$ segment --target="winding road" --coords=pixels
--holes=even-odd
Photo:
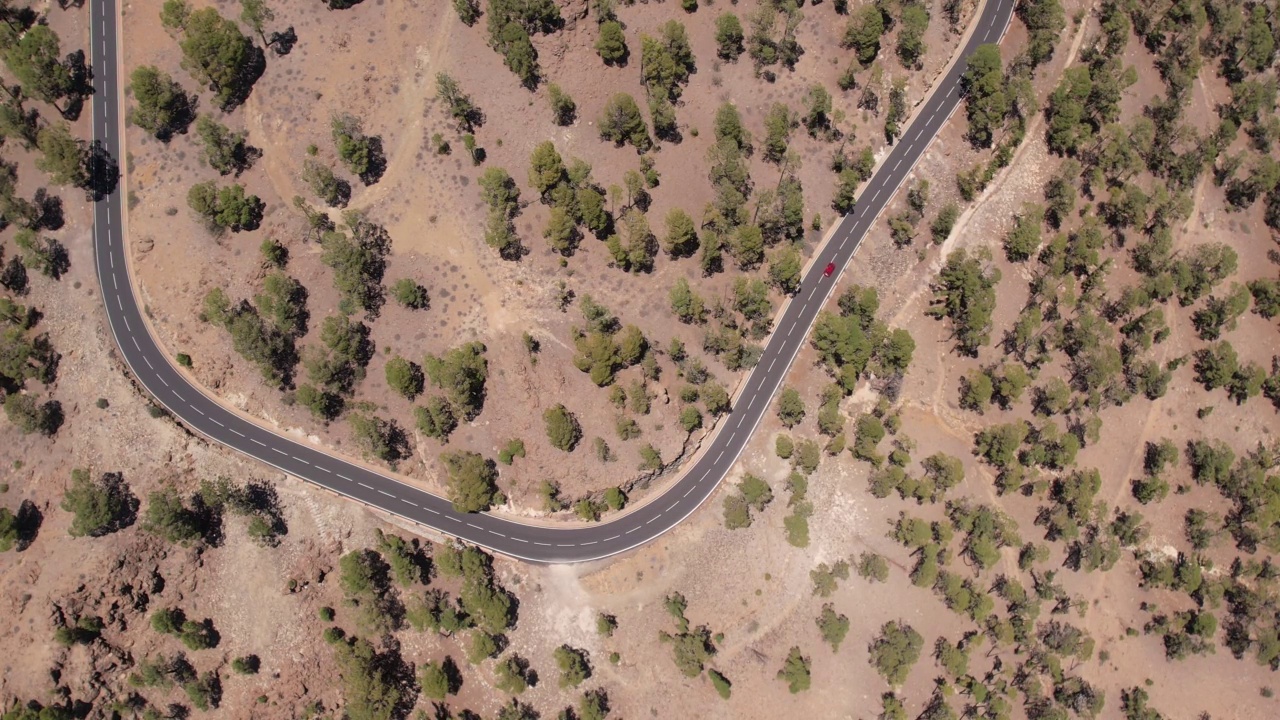
[[[759,362],[740,391],[730,414],[722,418],[714,436],[681,478],[662,494],[612,521],[585,526],[557,527],[530,525],[496,515],[455,513],[449,501],[305,443],[296,442],[226,409],[178,371],[144,321],[139,299],[133,294],[122,222],[121,191],[117,190],[94,204],[94,255],[109,325],[124,359],[143,387],[191,430],[293,476],[463,540],[521,560],[542,563],[572,563],[601,559],[635,548],[673,529],[710,497],[750,439],[840,277],[823,277],[826,262],[833,262],[840,273],[856,252],[867,232],[960,102],[960,78],[967,65],[962,59],[951,66],[859,196],[855,212],[843,217],[819,256],[811,262],[798,293],[785,306]],[[114,158],[122,158],[117,56],[119,37],[117,0],[92,0],[90,7],[94,85],[92,134]],[[1012,16],[1016,0],[988,0],[959,56],[967,59],[979,45],[1001,40]]]

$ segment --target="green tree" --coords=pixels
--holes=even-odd
[[[452,402],[466,419],[474,419],[480,412],[484,404],[488,365],[485,356],[486,348],[482,343],[472,342],[451,349],[442,356],[427,355],[424,364],[427,375],[435,386],[445,391]]]
[[[84,469],[75,469],[72,473],[70,487],[65,491],[61,507],[74,515],[67,532],[74,537],[97,537],[114,532],[132,524],[138,502],[119,473],[104,473],[96,483],[91,479],[89,471]]]
[[[865,552],[859,555],[856,570],[860,577],[876,582],[885,582],[889,574],[889,566],[884,557],[875,553]]]
[[[447,657],[441,662],[428,661],[421,666],[418,676],[419,682],[423,695],[432,700],[442,701],[450,694],[456,694],[460,688],[460,682],[454,679],[457,675],[457,669],[454,665],[451,657]]]
[[[552,112],[553,121],[560,126],[567,126],[572,124],[577,115],[577,105],[570,95],[561,89],[559,85],[553,83],[548,85],[548,98]]]
[[[995,286],[1001,276],[997,269],[986,269],[977,257],[970,257],[963,248],[949,256],[934,288],[935,296],[933,305],[928,312],[935,317],[947,317],[951,319],[958,350],[975,357],[979,348],[989,343],[992,316],[996,301]]]
[[[453,6],[460,20],[469,27],[474,25],[480,17],[481,13],[478,0],[453,0]]]
[[[494,669],[496,680],[495,686],[507,694],[516,695],[523,693],[528,687],[529,662],[514,652],[507,655],[505,659],[495,665]]]
[[[131,90],[136,106],[130,117],[132,122],[162,141],[167,141],[173,134],[182,133],[195,117],[195,102],[172,77],[153,66],[138,66],[131,74]]]
[[[69,270],[70,262],[67,250],[58,240],[40,235],[28,228],[23,228],[14,235],[14,243],[21,252],[22,263],[27,267],[55,280],[59,279]]]
[[[724,60],[734,62],[744,51],[744,34],[742,25],[738,17],[733,12],[726,12],[717,17],[716,21],[715,38],[717,45],[717,56]]]
[[[505,502],[505,498],[497,488],[498,471],[494,462],[468,450],[442,454],[440,460],[444,464],[449,477],[448,482],[449,496],[455,510],[459,512],[478,512],[489,509],[493,505]]]
[[[784,103],[773,103],[770,107],[765,119],[766,136],[764,142],[764,159],[775,164],[784,161],[789,144],[791,131],[797,126],[798,121],[793,112]]]
[[[832,100],[828,91],[818,83],[810,87],[805,99],[806,109],[802,122],[808,130],[811,137],[816,137],[819,132],[826,132],[830,130],[830,115],[832,108]]]
[[[36,162],[38,168],[49,175],[50,182],[59,185],[70,185],[83,188],[88,186],[90,179],[88,170],[89,152],[83,141],[71,135],[69,127],[66,123],[58,122],[42,128],[37,135],[37,145],[42,155]]]
[[[240,30],[234,22],[222,17],[214,7],[191,11],[181,26],[183,38],[179,43],[184,55],[182,66],[199,81],[208,85],[215,92],[215,103],[225,112],[244,102],[265,65],[261,51]]]
[[[381,156],[381,137],[365,135],[361,119],[349,114],[340,113],[334,115],[331,120],[331,129],[338,155],[349,171],[358,176],[367,185],[373,184],[380,178],[385,161]]]
[[[1060,37],[1066,23],[1064,10],[1058,0],[1034,0],[1020,4],[1017,8],[1018,14],[1028,29],[1029,39],[1027,53],[1033,67],[1046,61],[1052,57],[1054,48]]]
[[[666,214],[665,223],[667,232],[663,242],[663,247],[672,258],[691,257],[698,247],[698,241],[697,232],[692,219],[687,212],[680,208],[674,208]]]
[[[595,49],[606,65],[625,65],[629,54],[621,24],[615,20],[607,20],[599,25],[599,36],[595,45]]]
[[[953,202],[945,205],[938,213],[930,226],[930,234],[934,243],[940,245],[949,237],[960,212],[958,205]]]
[[[436,98],[444,104],[449,115],[455,122],[458,132],[471,135],[478,127],[483,126],[484,116],[481,110],[475,105],[470,96],[463,92],[455,80],[446,73],[438,73],[436,77]]]
[[[404,665],[397,651],[391,650],[380,654],[368,640],[353,638],[335,643],[335,655],[343,683],[344,711],[353,720],[387,720],[401,713],[399,709],[403,702],[401,674],[410,672]]]
[[[6,508],[0,507],[0,552],[6,552],[13,548],[18,542],[20,538],[20,530],[18,518],[10,511]]]
[[[1007,258],[1013,262],[1021,262],[1031,258],[1041,244],[1041,227],[1045,217],[1043,208],[1037,205],[1028,204],[1015,218],[1015,225],[1004,238],[1004,247]]]
[[[148,497],[148,505],[142,525],[142,529],[171,543],[185,545],[203,536],[207,520],[198,512],[186,506],[174,488],[165,488],[161,490],[150,493]]]
[[[415,408],[415,423],[419,430],[429,437],[435,438],[446,441],[457,425],[457,420],[448,401],[441,397],[435,396],[428,399],[425,406]]]
[[[486,200],[490,207],[489,219],[486,228],[486,242],[499,251],[500,256],[506,259],[516,259],[524,252],[519,240],[515,235],[511,221],[519,212],[519,192],[509,175],[502,168],[488,168],[479,180]]]
[[[869,647],[870,661],[890,685],[899,686],[905,681],[911,668],[918,659],[923,645],[923,639],[909,624],[890,621],[882,626],[879,635]]]
[[[682,322],[687,324],[694,323],[700,323],[705,320],[706,310],[705,303],[701,297],[691,289],[688,282],[683,278],[678,278],[669,295],[673,314]]]
[[[266,206],[257,195],[246,195],[244,186],[237,183],[219,188],[212,180],[193,186],[188,193],[188,205],[214,230],[229,229],[234,232],[258,229]]]
[[[896,52],[904,66],[918,70],[921,66],[920,60],[928,49],[922,40],[929,23],[929,12],[922,4],[914,3],[909,3],[902,6],[901,21],[901,27],[898,33]]]
[[[842,42],[843,47],[853,49],[858,60],[864,67],[870,65],[875,59],[880,49],[880,40],[886,30],[883,12],[878,5],[866,5],[861,8],[858,13],[848,24]]]
[[[1004,119],[1011,110],[1011,101],[1006,91],[1004,75],[998,45],[985,44],[978,47],[968,60],[968,65],[960,83],[966,98],[966,108],[969,124],[969,138],[975,147],[989,147],[997,130],[1003,126]]]
[[[386,380],[389,387],[403,397],[412,400],[423,391],[424,376],[420,366],[398,355],[387,362],[385,369]]]
[[[5,93],[0,96],[0,139],[9,138],[19,140],[24,148],[29,150],[35,147],[37,143],[39,114],[37,110],[24,108],[24,98],[20,93],[15,96]]]
[[[232,174],[238,175],[251,167],[255,159],[260,155],[260,151],[247,144],[247,135],[243,132],[234,132],[207,115],[201,115],[196,121],[196,133],[202,145],[202,159],[211,167],[223,175]]]
[[[566,170],[562,158],[551,141],[544,141],[535,146],[530,160],[529,183],[545,200],[553,189],[567,180]]]
[[[799,289],[802,279],[801,273],[803,260],[798,249],[793,245],[788,245],[773,255],[769,265],[769,275],[772,282],[783,294],[794,295]]]
[[[61,56],[59,37],[53,29],[43,24],[35,24],[18,37],[12,31],[6,34],[6,48],[3,52],[4,59],[25,93],[29,96],[56,106],[58,101],[77,92],[79,88],[74,74],[76,64],[70,56],[64,60]]]
[[[389,420],[376,416],[361,414],[352,414],[349,419],[355,444],[365,454],[387,462],[395,462],[409,456],[408,439],[404,432],[394,420]]]
[[[309,316],[306,306],[307,296],[306,289],[295,279],[281,272],[272,272],[263,279],[263,292],[254,298],[260,313],[270,320],[277,331],[283,334],[298,337],[305,335]]]
[[[619,93],[612,96],[606,104],[601,116],[598,121],[600,135],[602,139],[613,142],[619,147],[628,142],[639,152],[646,152],[652,147],[652,141],[639,108],[632,96],[625,93]]]
[[[241,13],[240,18],[242,22],[253,30],[257,34],[264,45],[269,45],[265,32],[265,24],[275,19],[274,11],[267,5],[266,0],[241,0]]]

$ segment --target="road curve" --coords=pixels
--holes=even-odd
[[[722,418],[709,446],[668,491],[616,520],[587,526],[553,527],[529,525],[494,515],[456,513],[447,500],[273,432],[226,409],[178,372],[144,321],[130,280],[119,190],[94,203],[94,256],[110,329],[130,370],[155,399],[193,431],[287,473],[358,501],[508,556],[537,563],[570,563],[597,560],[635,548],[667,532],[696,510],[712,493],[746,446],[839,278],[822,276],[828,261],[843,271],[876,219],[958,105],[960,78],[967,65],[963,58],[948,70],[859,197],[855,211],[842,219],[819,257],[811,264],[798,293],[790,301],[729,415]],[[93,137],[115,158],[121,158],[117,52],[119,37],[115,0],[94,0],[90,3],[93,70]],[[967,59],[980,44],[1000,41],[1012,17],[1015,0],[988,0],[960,56]]]

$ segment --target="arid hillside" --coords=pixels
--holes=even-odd
[[[1278,452],[1280,270],[1274,5],[1196,0],[1151,3],[1026,1],[1002,43],[971,58],[963,103],[867,238],[748,449],[708,505],[653,544],[599,565],[541,568],[492,557],[277,474],[189,434],[131,382],[106,328],[90,254],[93,163],[77,49],[87,46],[87,8],[43,3],[0,8],[0,214],[0,399],[0,609],[0,718],[758,718],[1274,718],[1280,649]],[[481,481],[495,510],[553,522],[595,522],[659,492],[697,446],[760,351],[793,279],[946,63],[976,9],[964,3],[427,2],[147,2],[123,5],[129,155],[121,160],[136,278],[154,329],[192,376],[242,412],[445,493]],[[449,478],[442,458],[476,452],[495,476]]]

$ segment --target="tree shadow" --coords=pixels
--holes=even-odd
[[[166,126],[158,129],[155,135],[156,139],[167,145],[175,135],[185,135],[191,124],[197,120],[200,96],[183,93],[186,100],[182,107],[175,111],[172,122]]]
[[[16,515],[16,522],[17,538],[16,549],[19,553],[32,545],[37,537],[43,521],[43,515],[38,507],[30,500],[23,500]]]
[[[110,153],[101,141],[95,140],[90,146],[86,160],[86,168],[88,172],[88,178],[87,185],[83,188],[86,192],[86,199],[92,202],[100,201],[113,193],[118,186],[120,171],[118,161]]]
[[[381,136],[372,136],[367,138],[368,164],[366,171],[359,176],[365,186],[370,186],[378,182],[385,172],[387,164]]]
[[[292,25],[282,31],[273,32],[270,36],[267,44],[278,56],[288,56],[299,39]]]
[[[221,89],[226,93],[219,92],[219,88],[210,88],[216,93],[215,103],[224,112],[230,112],[237,108],[245,102],[251,94],[256,83],[264,73],[266,68],[266,56],[263,49],[251,43],[249,55],[245,62],[240,68],[231,85]]]
[[[460,669],[451,656],[446,656],[441,664],[441,668],[447,680],[448,688],[448,693],[456,696],[463,686],[463,675]]]
[[[37,189],[33,197],[32,204],[36,207],[37,215],[32,229],[55,231],[63,227],[65,223],[65,217],[63,203],[60,196],[49,194],[44,187]]]
[[[59,108],[60,114],[68,121],[74,121],[78,119],[83,109],[85,99],[95,93],[92,82],[93,76],[92,67],[86,62],[84,50],[75,50],[67,55],[63,62],[69,71],[71,83],[71,89],[67,96],[67,105],[63,108]]]
[[[13,255],[0,271],[0,285],[11,292],[16,296],[23,296],[27,293],[29,285],[29,278],[26,269],[19,256]]]

